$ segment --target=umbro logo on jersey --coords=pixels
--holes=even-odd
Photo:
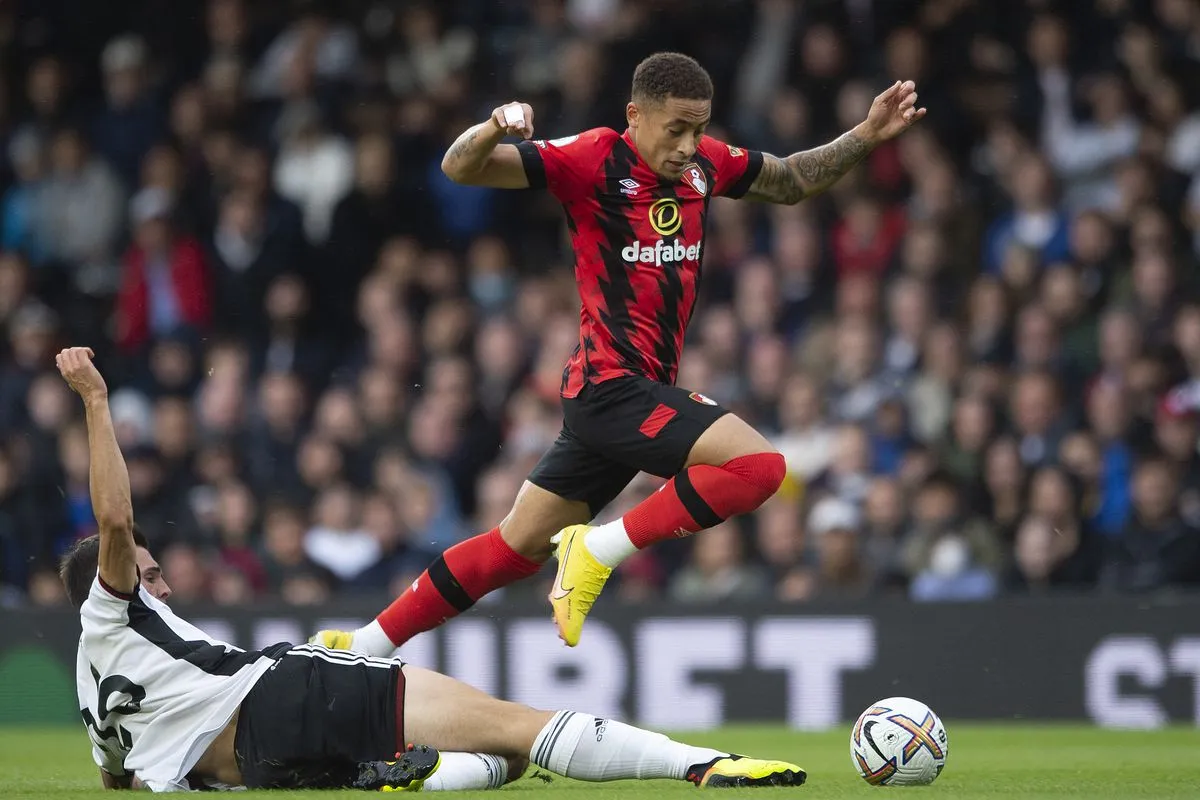
[[[640,186],[638,182],[629,178],[619,180],[619,182],[622,188],[620,189],[621,193],[630,196],[636,196]]]

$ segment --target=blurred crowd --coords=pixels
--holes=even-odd
[[[787,457],[789,480],[757,514],[635,557],[620,568],[616,596],[627,602],[907,595],[920,600],[970,600],[1059,589],[1138,592],[1200,584],[1200,6],[1191,0],[522,0],[279,2],[240,0],[28,0],[0,5],[0,326],[0,579],[5,603],[62,604],[54,559],[72,541],[95,530],[88,499],[88,446],[79,406],[53,370],[53,352],[68,343],[96,349],[130,474],[135,513],[178,599],[240,604],[275,595],[297,605],[355,593],[385,600],[447,546],[496,524],[560,426],[560,369],[577,340],[578,305],[561,215],[547,195],[460,188],[439,173],[440,156],[456,134],[511,98],[534,105],[538,135],[562,136],[602,124],[621,130],[632,67],[652,51],[677,48],[702,60],[716,81],[713,135],[780,155],[820,144],[860,121],[875,93],[896,79],[915,79],[929,117],[819,199],[788,208],[713,201],[701,297],[678,382],[716,398],[764,431]],[[662,482],[642,475],[604,515],[620,515]],[[543,592],[540,578],[508,593]]]

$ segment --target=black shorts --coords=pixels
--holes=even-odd
[[[636,375],[585,385],[576,398],[563,398],[564,423],[558,438],[529,475],[530,482],[565,499],[587,502],[593,518],[610,503],[640,471],[668,479],[682,470],[697,439],[728,410],[703,395]]]
[[[403,725],[404,677],[399,660],[375,659],[304,644],[288,651],[264,674],[241,703],[235,738],[235,751],[244,784],[249,788],[348,788],[358,773],[358,762],[391,759],[404,748]]]

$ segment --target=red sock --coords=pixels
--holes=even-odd
[[[661,540],[689,534],[712,527],[733,516],[754,511],[778,490],[785,476],[785,463],[781,454],[772,452],[754,454],[733,459],[721,466],[699,465],[686,469],[624,516],[623,521],[629,540],[639,549]]]
[[[498,527],[448,548],[426,571],[376,618],[384,632],[395,645],[399,646],[417,634],[434,628],[468,609],[479,599],[491,591],[536,573],[542,565],[517,554],[503,539]]]

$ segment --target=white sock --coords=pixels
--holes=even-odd
[[[616,520],[593,528],[587,532],[584,538],[584,544],[595,559],[605,566],[615,568],[638,549],[629,538],[622,519]]]
[[[503,786],[507,779],[508,763],[506,759],[490,754],[451,752],[441,752],[441,766],[424,782],[423,791],[444,791],[486,789],[497,789]]]
[[[354,631],[351,648],[355,652],[377,657],[391,657],[397,648],[384,631],[377,620],[374,620],[367,625]]]
[[[559,711],[537,736],[530,754],[530,762],[557,774],[584,781],[663,778],[685,780],[689,767],[729,755],[712,749],[694,747],[673,741],[664,735],[637,728],[617,721],[574,712]]]

